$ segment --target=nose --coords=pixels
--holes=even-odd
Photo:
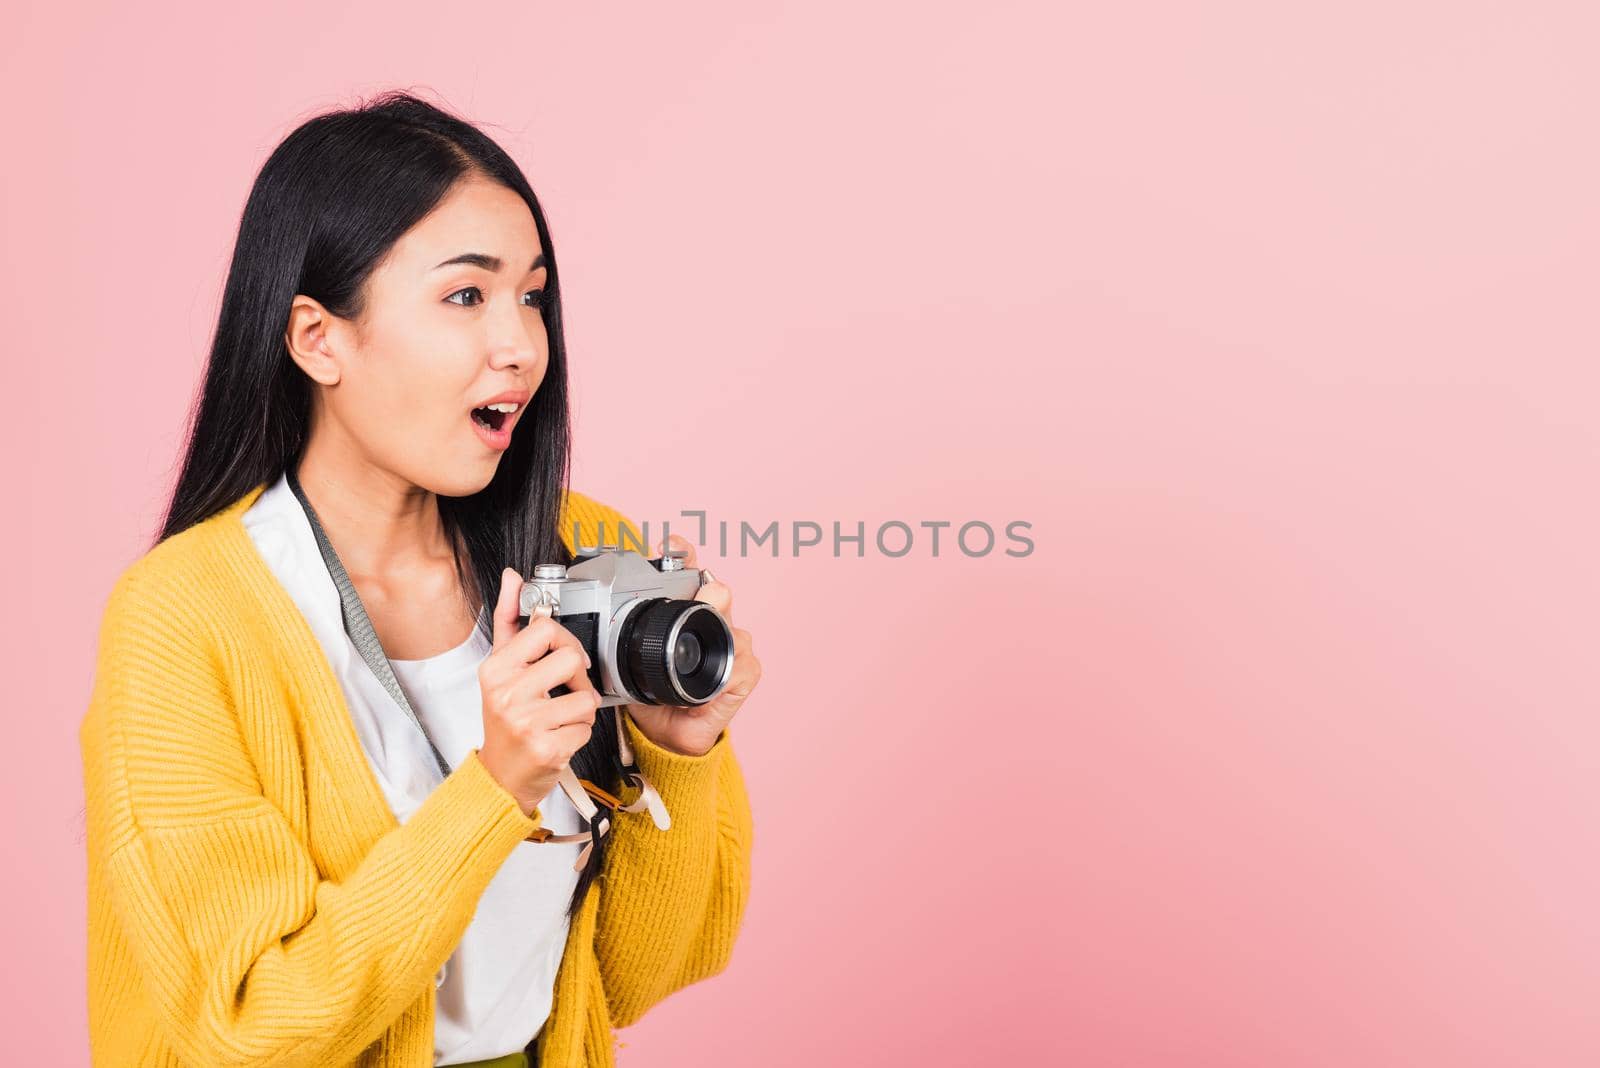
[[[522,308],[511,308],[508,313],[498,316],[492,326],[489,341],[489,363],[495,370],[506,369],[526,370],[535,367],[540,357],[544,335],[543,318]]]

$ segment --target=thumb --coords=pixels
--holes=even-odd
[[[521,577],[515,569],[508,567],[502,571],[500,588],[493,616],[493,648],[498,650],[521,629],[518,625],[520,593],[523,583]]]

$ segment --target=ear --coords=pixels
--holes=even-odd
[[[336,350],[331,334],[338,329],[337,319],[313,298],[297,294],[293,299],[284,338],[287,349],[292,359],[314,382],[329,386],[338,384],[341,374],[341,366],[335,354]]]

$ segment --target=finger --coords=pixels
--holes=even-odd
[[[516,684],[518,692],[532,696],[542,697],[559,684],[564,684],[574,691],[595,689],[587,676],[584,652],[580,646],[575,645],[556,647],[535,663],[528,666],[520,675]]]
[[[728,684],[721,696],[732,696],[741,701],[749,695],[761,677],[761,663],[749,648],[747,642],[745,651],[735,656]]]
[[[541,706],[539,721],[550,729],[555,729],[576,724],[593,725],[599,705],[599,695],[591,689],[584,691],[576,690],[550,699]]]
[[[505,655],[515,667],[535,663],[556,649],[567,647],[575,648],[582,657],[587,655],[576,637],[556,619],[543,616],[536,616],[506,644]]]
[[[733,595],[730,587],[718,579],[701,586],[694,599],[708,604],[718,612],[731,627]]]
[[[697,555],[696,546],[682,535],[672,534],[667,541],[660,546],[659,556],[664,557],[668,548],[686,552],[684,563],[685,568],[697,568]]]
[[[592,725],[582,722],[576,722],[553,728],[551,733],[554,735],[553,744],[563,752],[573,754],[587,744],[592,734]],[[567,766],[570,767],[570,757]]]
[[[492,648],[497,650],[506,644],[518,631],[519,606],[520,592],[523,583],[520,576],[513,568],[507,567],[502,571],[500,587],[493,615],[493,639]]]

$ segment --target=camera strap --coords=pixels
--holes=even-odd
[[[540,843],[586,842],[573,868],[581,873],[588,861],[595,840],[609,831],[616,811],[649,811],[657,828],[667,830],[671,821],[659,794],[639,770],[625,731],[620,706],[612,706],[620,760],[625,780],[632,779],[641,788],[641,795],[628,805],[599,786],[576,775],[569,766],[560,775],[558,782],[590,829],[570,834],[557,834],[544,827],[536,828],[525,841]],[[292,464],[286,468],[286,481],[304,510],[329,573],[339,593],[344,626],[358,652],[399,708],[410,718],[430,748],[442,776],[448,776],[452,770],[434,742],[400,686],[359,596],[302,488]]]

